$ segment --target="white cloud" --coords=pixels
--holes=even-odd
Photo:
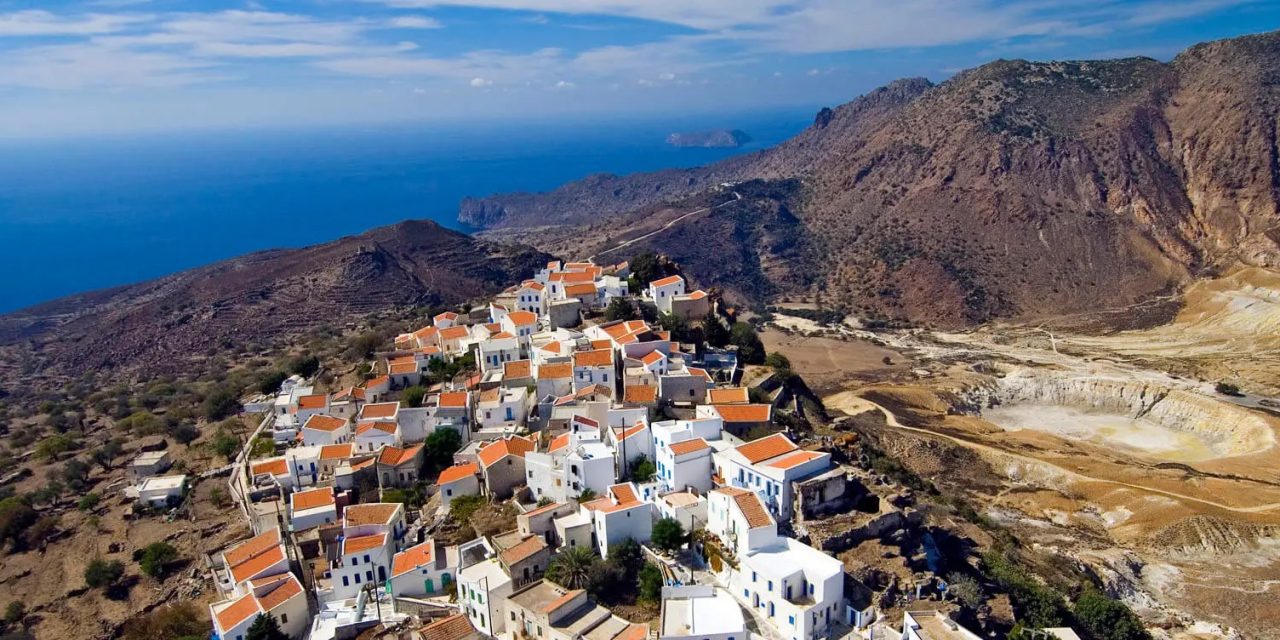
[[[670,81],[675,79],[676,75],[673,73],[668,72],[664,72],[658,75],[658,79],[664,81]]]
[[[572,82],[564,80],[560,80],[553,86],[557,89],[572,89],[576,87],[576,84]]]
[[[101,14],[89,14],[78,16],[64,16],[41,10],[24,10],[7,13],[0,13],[0,36],[86,36],[116,32],[135,24],[149,20],[147,16]]]
[[[136,52],[89,44],[73,44],[36,47],[8,53],[0,57],[0,85],[56,90],[139,87],[152,88],[182,86],[223,78],[210,70],[210,66],[184,57],[161,53]]]
[[[820,74],[821,73],[818,69],[814,68],[813,69],[809,69],[806,73],[806,75],[811,76],[816,76]]]
[[[391,27],[403,29],[436,29],[444,27],[439,21],[431,18],[420,16],[400,16],[392,19],[389,24]]]
[[[492,86],[493,82],[484,78],[479,77],[475,77],[469,82],[470,86],[476,88],[480,88]]]

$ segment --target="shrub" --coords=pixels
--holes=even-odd
[[[26,541],[26,531],[37,521],[37,515],[28,502],[18,497],[11,497],[0,500],[0,544],[5,540],[11,541],[16,548],[24,545]]]
[[[26,612],[25,605],[20,601],[12,601],[5,607],[4,622],[9,625],[15,625],[21,622],[26,616]]]
[[[972,611],[977,609],[984,601],[984,595],[981,587],[975,579],[964,574],[952,573],[947,577],[948,587],[948,592],[962,606]]]
[[[140,551],[138,559],[140,567],[145,574],[155,578],[162,578],[170,567],[179,556],[176,548],[166,542],[156,542],[149,545]]]
[[[404,389],[401,394],[400,401],[402,405],[413,408],[420,407],[427,391],[421,386],[411,386]]]
[[[1220,394],[1231,396],[1241,396],[1243,395],[1238,385],[1224,381],[1219,381],[1215,386],[1215,391]]]
[[[36,448],[35,455],[40,459],[46,461],[54,459],[63,454],[76,448],[77,442],[72,436],[65,434],[59,434],[42,439]]]
[[[202,402],[202,412],[208,421],[220,420],[232,415],[238,411],[239,404],[235,394],[229,389],[225,387],[217,387]]]
[[[768,354],[764,364],[776,370],[791,370],[791,364],[789,360],[784,354],[776,352]]]
[[[160,432],[162,425],[161,421],[153,414],[147,411],[137,411],[125,418],[116,422],[116,426],[121,429],[126,430],[137,436],[153,435]]]
[[[630,469],[631,480],[640,483],[650,482],[656,473],[656,466],[646,455],[642,454],[632,462]]]
[[[189,601],[179,601],[135,618],[124,625],[122,640],[185,640],[189,638],[203,638],[207,636],[210,623],[203,609]]]
[[[236,453],[239,449],[239,440],[224,428],[220,427],[216,433],[212,442],[212,448],[215,453],[224,457],[229,461],[233,459]]]
[[[704,340],[711,346],[717,348],[723,348],[729,344],[731,339],[731,335],[729,330],[724,325],[713,313],[708,313],[703,319],[701,323],[701,328]]]
[[[269,457],[275,453],[275,443],[273,437],[260,435],[253,440],[250,452],[251,458]]]
[[[661,599],[661,592],[663,585],[663,580],[661,572],[658,567],[650,563],[646,563],[639,573],[638,581],[639,589],[639,598],[643,601],[650,603],[658,603]]]
[[[246,634],[246,640],[290,640],[287,635],[280,630],[278,623],[272,615],[259,614],[249,628]]]
[[[188,445],[200,437],[200,430],[191,424],[181,424],[171,429],[170,434],[177,443],[184,445]]]
[[[124,574],[124,564],[117,560],[106,561],[100,558],[96,558],[89,563],[84,572],[84,578],[87,585],[91,588],[99,588],[108,589],[116,585]]]
[[[468,496],[460,496],[453,499],[450,503],[450,508],[449,515],[450,519],[458,523],[464,523],[468,521],[474,513],[484,506],[486,500],[481,496],[472,495]]]
[[[454,455],[462,446],[462,437],[456,430],[446,428],[436,430],[427,437],[424,445],[423,476],[434,478],[438,473],[452,464]]]
[[[257,388],[260,393],[268,395],[278,392],[282,383],[287,379],[288,375],[284,370],[274,370],[265,374],[259,381]]]
[[[755,330],[750,324],[743,322],[735,322],[731,330],[731,343],[738,347],[738,359],[743,364],[763,364],[765,359],[765,348]]]
[[[1073,608],[1073,614],[1079,624],[1085,628],[1090,636],[1099,640],[1149,640],[1150,636],[1146,631],[1138,617],[1123,603],[1109,597],[1090,585],[1080,595]]]
[[[629,299],[623,298],[613,298],[609,304],[605,311],[605,319],[610,322],[614,321],[635,319],[638,315],[636,308]]]
[[[97,507],[101,500],[101,496],[99,494],[91,492],[83,496],[78,503],[78,508],[83,511],[91,511]]]
[[[316,356],[308,354],[304,354],[290,360],[288,368],[290,372],[301,376],[305,378],[310,378],[319,370],[320,366],[319,360]]]

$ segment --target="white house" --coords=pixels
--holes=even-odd
[[[391,589],[394,596],[422,596],[439,594],[456,580],[457,565],[450,566],[445,548],[436,544],[433,538],[395,554],[392,564]]]
[[[376,452],[386,446],[397,446],[401,441],[399,426],[394,422],[378,421],[380,422],[366,422],[358,424],[355,434],[355,444],[360,452]]]
[[[747,489],[756,492],[772,514],[779,519],[786,520],[791,518],[793,497],[792,483],[828,470],[832,465],[830,453],[801,450],[784,435],[778,433],[715,454],[716,475],[727,485]]]
[[[442,471],[436,481],[440,497],[440,509],[446,513],[453,498],[460,496],[469,495],[479,495],[481,488],[478,463],[473,462],[461,463],[447,468]]]
[[[352,433],[349,423],[346,419],[323,414],[314,414],[303,425],[301,432],[302,444],[310,446],[320,446],[345,443],[351,441]]]
[[[216,637],[222,640],[245,640],[248,630],[259,615],[268,615],[275,618],[282,632],[289,637],[300,638],[304,636],[311,623],[306,595],[299,580],[292,573],[281,573],[255,581],[248,593],[210,605],[210,612]]]
[[[179,503],[186,491],[186,475],[153,476],[145,478],[137,485],[138,503],[155,508],[162,508]]]
[[[533,280],[523,282],[515,291],[517,309],[535,314],[540,316],[546,313],[545,285]]]
[[[218,586],[221,593],[239,596],[248,593],[249,582],[262,578],[286,573],[289,569],[289,562],[282,543],[282,538],[278,527],[273,527],[250,539],[227,549],[222,554],[222,562],[225,572],[225,579],[221,580]]]
[[[458,595],[457,603],[477,630],[489,636],[497,636],[505,631],[505,600],[513,591],[513,584],[486,538],[481,537],[459,546]]]
[[[302,491],[295,492],[290,495],[290,519],[292,531],[299,532],[319,526],[335,523],[338,518],[335,498],[331,487],[321,487]]]
[[[685,280],[680,276],[670,276],[649,283],[647,294],[661,313],[671,313],[672,302],[675,297],[685,294]]]
[[[658,640],[748,640],[748,635],[742,610],[734,599],[726,590],[707,585],[690,585],[663,588]]]
[[[726,562],[721,573],[721,582],[728,585],[729,592],[743,604],[752,608],[783,637],[810,640],[825,633],[842,614],[844,573],[841,561],[793,539],[777,535],[776,524],[755,492],[730,487],[713,490],[709,496],[709,530],[733,550],[738,564],[736,570]]]
[[[453,327],[457,324],[459,317],[458,313],[450,312],[443,312],[433,317],[433,325],[437,328],[441,330],[447,329]]]
[[[613,361],[614,350],[610,349],[596,349],[594,350],[577,352],[573,354],[573,364],[574,368],[573,381],[574,391],[599,384],[612,388],[615,376]]]
[[[609,487],[607,496],[582,504],[583,508],[590,512],[595,532],[595,540],[600,556],[607,558],[609,547],[629,538],[641,543],[649,541],[651,535],[653,520],[653,503],[641,501],[639,491],[633,483],[623,483]]]
[[[712,450],[707,441],[701,437],[667,444],[657,450],[657,465],[660,470],[658,480],[663,491],[695,489],[699,493],[709,491],[712,487],[712,474],[714,469],[712,461]]]
[[[535,376],[536,380],[537,398],[545,398],[549,396],[561,397],[572,393],[573,388],[574,368],[572,362],[557,362],[538,365]]]
[[[501,331],[480,342],[478,346],[477,356],[482,372],[501,370],[504,363],[519,360],[521,356],[520,343],[518,338],[514,335],[505,331]]]
[[[529,344],[531,336],[537,331],[538,321],[538,315],[530,311],[512,311],[500,320],[503,331],[515,336],[522,345]]]
[[[513,432],[525,423],[528,411],[527,405],[528,395],[527,389],[522,387],[514,388],[497,387],[483,391],[479,394],[476,410],[476,418],[482,432],[487,430],[494,435],[499,435]]]

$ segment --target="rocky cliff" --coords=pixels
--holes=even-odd
[[[469,201],[460,215],[473,223],[500,228],[552,224],[574,225],[694,194],[726,180],[799,178],[807,190],[795,218],[813,244],[812,261],[799,267],[819,276],[810,294],[851,311],[946,325],[963,325],[999,317],[1036,317],[1122,306],[1176,290],[1193,279],[1238,261],[1267,267],[1280,264],[1280,153],[1276,141],[1280,103],[1280,32],[1196,45],[1167,64],[1146,58],[1069,62],[997,61],[963,73],[935,87],[922,80],[899,81],[835,109],[821,111],[810,128],[776,148],[702,168],[625,177],[597,177],[540,195],[522,194]]]

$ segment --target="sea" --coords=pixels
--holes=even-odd
[[[692,167],[772,146],[799,132],[812,121],[816,108],[751,113],[569,121],[462,123],[211,131],[90,138],[0,141],[0,286],[0,314],[70,294],[137,282],[258,250],[306,246],[408,219],[429,219],[466,232],[455,218],[462,198],[516,191],[543,191],[594,173],[626,174],[675,167]],[[670,132],[732,127],[746,131],[753,140],[737,149],[674,148],[664,142]]]

